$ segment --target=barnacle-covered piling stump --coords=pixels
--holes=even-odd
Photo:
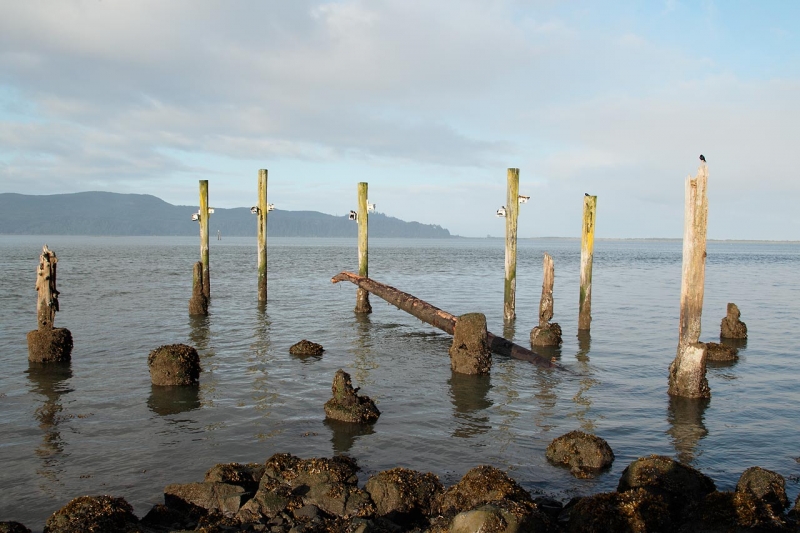
[[[37,330],[30,331],[27,335],[29,361],[40,363],[70,361],[73,342],[71,332],[65,328],[54,328],[54,320],[56,312],[59,311],[58,291],[56,286],[57,260],[56,252],[50,251],[45,243],[42,250],[38,267],[35,288],[37,292]]]
[[[492,362],[492,358],[487,338],[487,329],[485,315],[478,313],[469,313],[459,317],[456,321],[453,341],[449,351],[451,367],[454,372],[465,374],[489,374]]]
[[[182,344],[163,345],[149,353],[148,362],[152,384],[162,386],[197,385],[201,369],[199,356],[195,348]]]
[[[357,395],[358,388],[353,388],[350,375],[341,369],[336,372],[332,386],[333,397],[325,403],[324,407],[327,418],[354,423],[370,423],[376,421],[381,414],[373,400],[366,396]]]
[[[727,339],[747,339],[747,327],[745,323],[740,320],[740,311],[735,303],[727,303],[727,315],[721,320],[721,326],[720,337]]]

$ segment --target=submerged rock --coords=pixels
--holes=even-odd
[[[488,343],[486,321],[485,315],[478,313],[470,313],[457,317],[452,345],[449,350],[451,369],[455,372],[466,374],[489,374],[492,363],[492,358]]]
[[[366,396],[357,395],[358,388],[353,388],[350,375],[340,369],[335,375],[332,386],[333,397],[324,405],[326,416],[336,420],[355,423],[370,423],[376,421],[381,414],[373,400]]]
[[[738,350],[734,347],[722,344],[711,342],[705,343],[707,350],[707,361],[722,362],[736,361],[738,358]]]
[[[116,498],[105,495],[100,496],[84,496],[76,498],[50,516],[46,522],[43,533],[83,533],[87,532],[100,533],[129,533],[141,531],[138,522],[138,518],[134,515],[132,506],[122,498]]]
[[[554,463],[570,467],[572,475],[581,478],[594,477],[599,471],[608,467],[612,464],[615,457],[613,451],[604,439],[579,431],[573,431],[551,441],[546,450],[546,458]]]
[[[73,339],[70,330],[63,328],[54,328],[52,329],[41,329],[28,332],[27,337],[29,361],[41,363],[58,362],[63,362],[70,361],[73,344]]]
[[[199,356],[195,348],[184,344],[163,345],[149,353],[148,363],[152,384],[162,386],[193,385],[197,384],[201,370]]]
[[[747,339],[747,328],[745,323],[740,320],[740,312],[735,303],[727,303],[727,315],[721,320],[721,326],[720,337],[730,339]]]
[[[322,345],[304,339],[290,347],[289,352],[291,355],[306,356],[318,356],[323,354],[324,350]]]

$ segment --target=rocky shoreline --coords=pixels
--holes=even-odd
[[[729,532],[753,531],[800,532],[800,495],[790,511],[783,476],[755,466],[744,471],[734,492],[718,492],[712,479],[693,468],[663,456],[654,455],[637,459],[623,471],[616,491],[559,502],[545,494],[529,493],[503,471],[491,466],[479,466],[467,472],[457,484],[445,488],[435,475],[400,467],[374,474],[359,488],[356,459],[346,456],[304,459],[281,452],[260,463],[214,465],[201,482],[169,485],[164,489],[164,503],[156,505],[141,520],[134,515],[132,507],[122,498],[107,496],[83,496],[73,500],[46,520],[44,533],[115,532],[161,533],[187,531],[222,532],[319,533],[424,532],[436,533],[501,532]],[[0,522],[0,533],[30,532],[26,526],[13,522]],[[570,468],[568,459],[559,461]],[[585,475],[587,465],[578,470]]]

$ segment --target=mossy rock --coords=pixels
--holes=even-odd
[[[73,344],[73,339],[70,330],[63,328],[55,328],[51,329],[33,330],[27,334],[29,362],[47,363],[52,362],[63,362],[70,361]]]
[[[162,386],[197,385],[201,370],[199,356],[195,348],[182,344],[163,345],[149,353],[148,362],[152,384]]]
[[[141,531],[138,525],[138,518],[134,515],[132,506],[124,499],[103,495],[101,496],[83,496],[74,499],[47,519],[43,533],[83,533],[87,532],[100,533],[128,533]]]
[[[319,344],[304,339],[290,347],[289,352],[291,355],[304,356],[319,356],[323,354],[324,350],[323,346]]]

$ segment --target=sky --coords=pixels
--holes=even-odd
[[[175,205],[198,205],[198,180],[208,180],[212,207],[248,207],[255,204],[258,168],[269,169],[268,199],[280,210],[315,210],[340,216],[357,207],[357,182],[369,182],[369,201],[386,215],[443,226],[459,236],[504,236],[505,222],[494,214],[506,201],[507,168],[520,168],[520,193],[532,198],[519,209],[519,237],[580,237],[584,193],[597,195],[597,238],[680,238],[683,231],[684,180],[697,172],[701,152],[709,162],[709,238],[800,240],[800,1],[705,1],[407,0],[275,1],[147,0],[0,0],[0,193],[49,194],[94,191],[151,194]]]

